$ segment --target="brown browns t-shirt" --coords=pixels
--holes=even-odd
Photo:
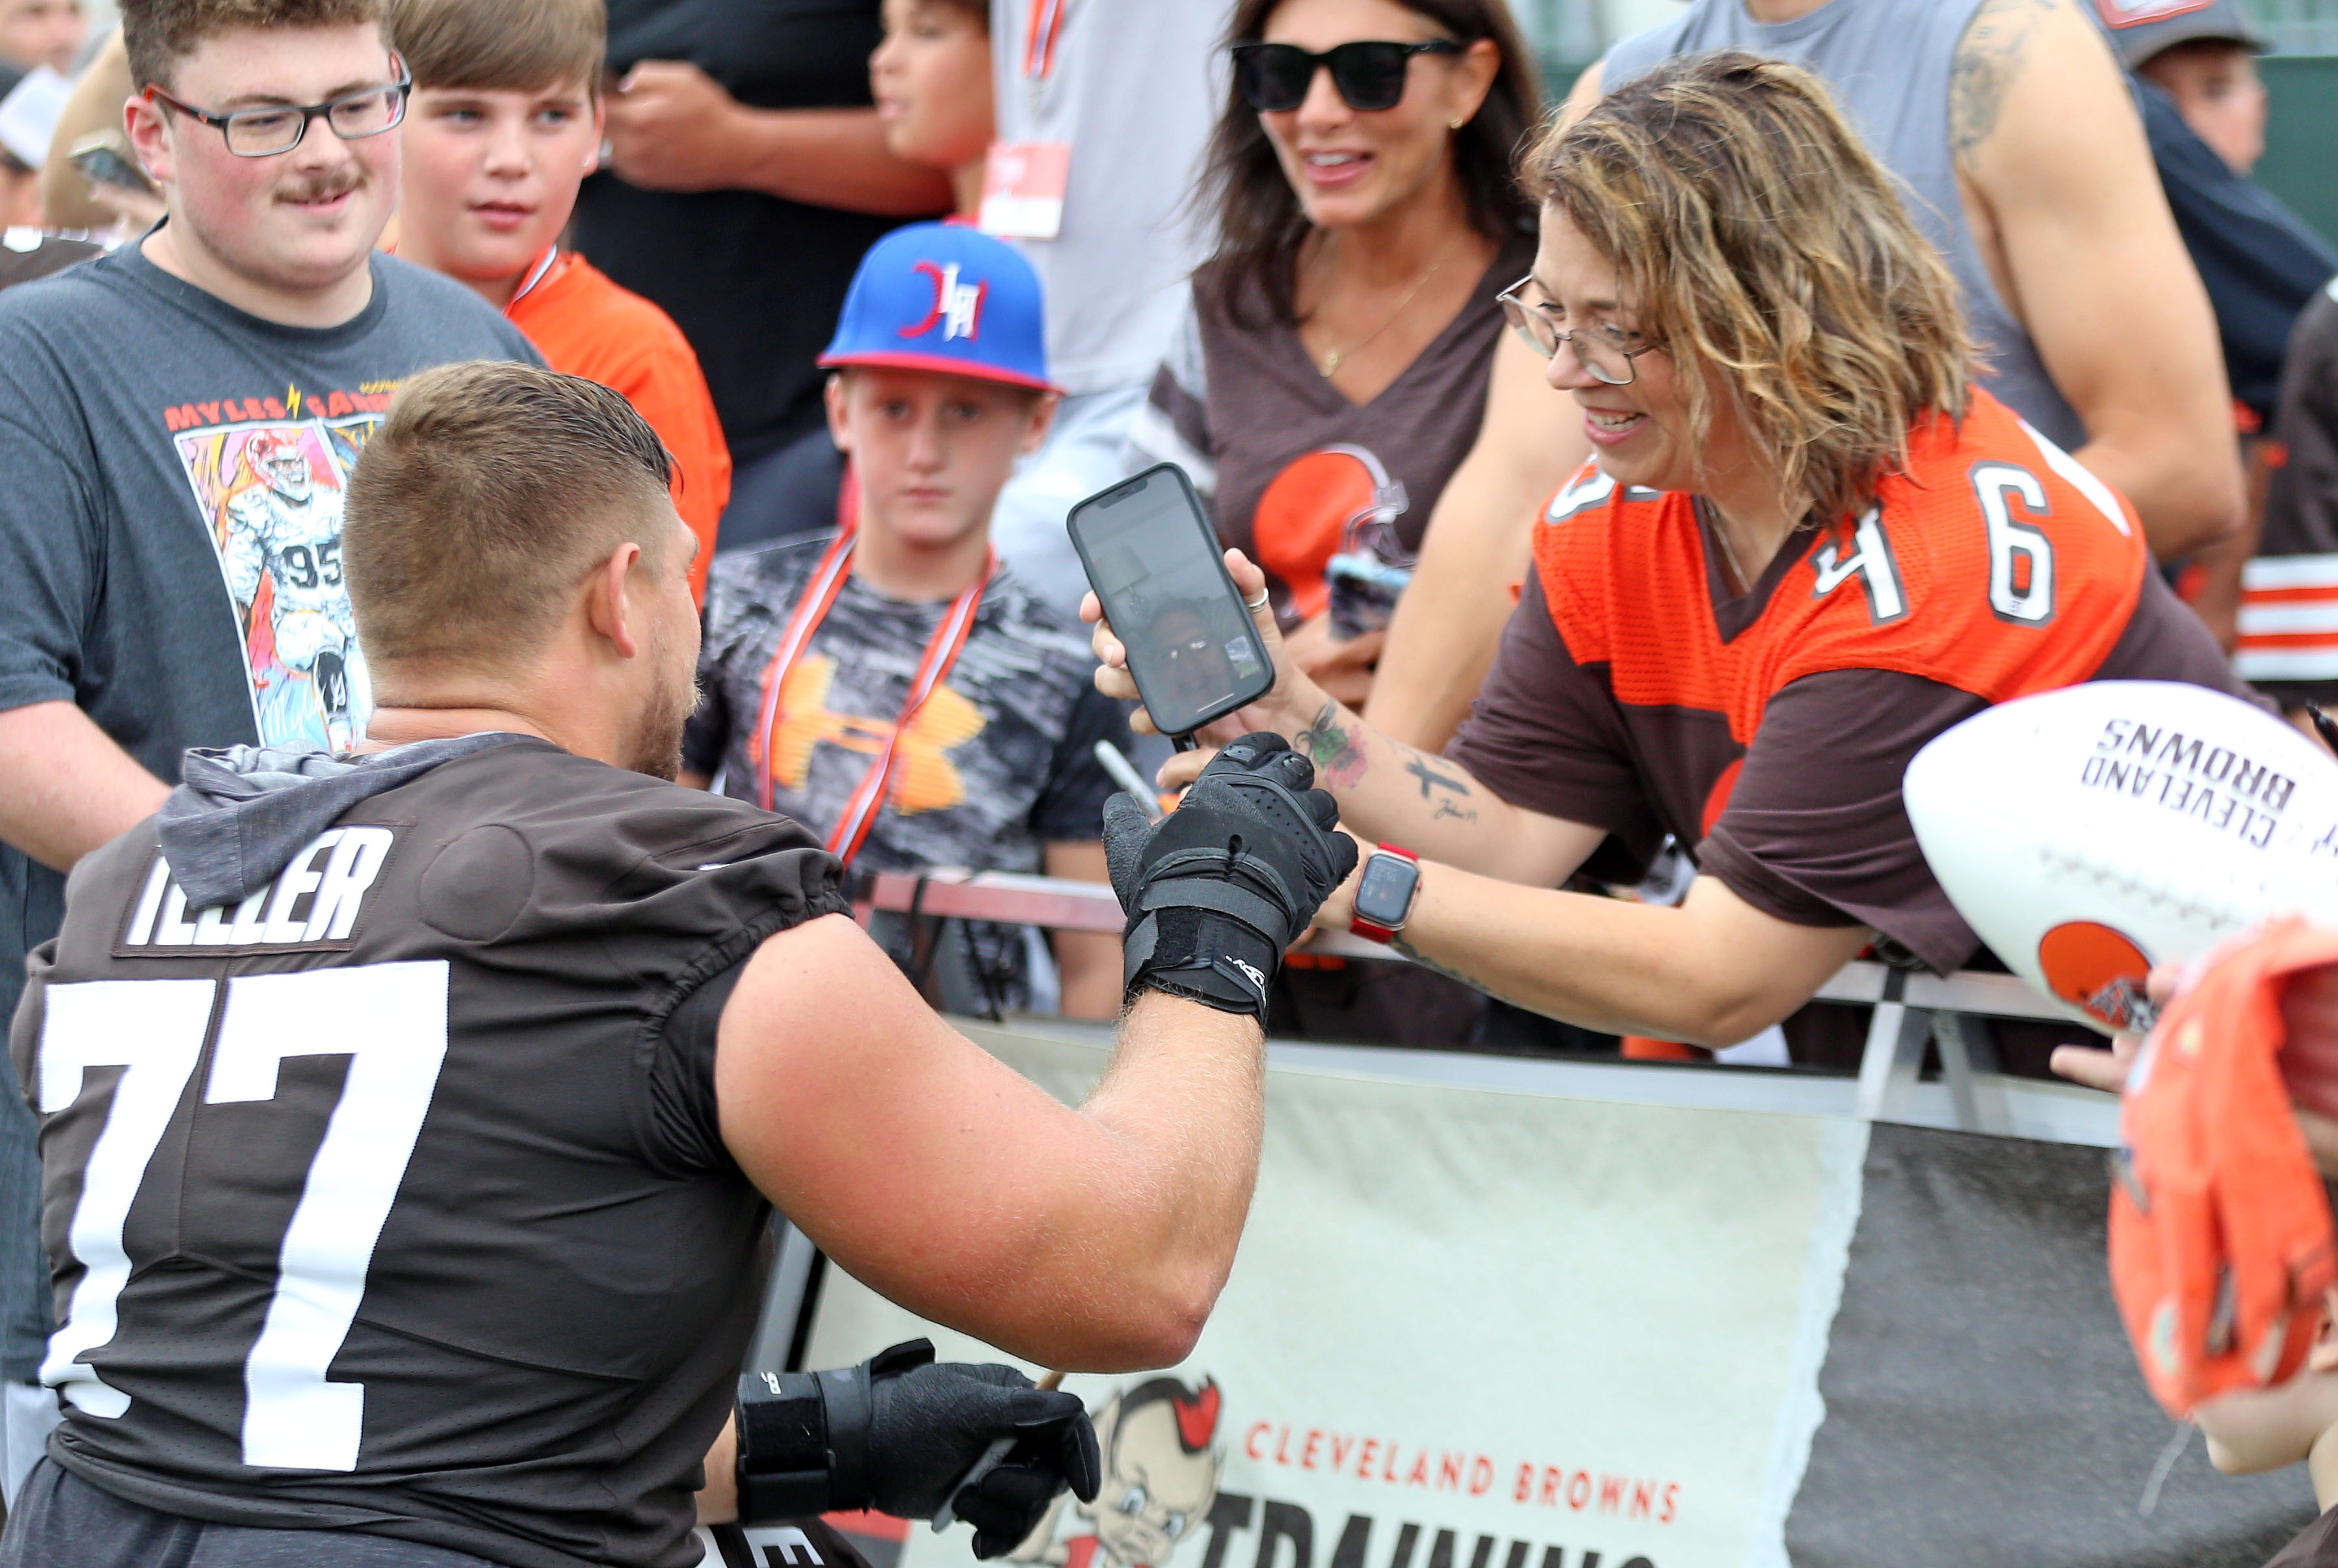
[[[1622,490],[1588,471],[1554,502],[1537,544],[1537,561],[1476,707],[1448,751],[1508,803],[1606,829],[1637,858],[1651,854],[1668,832],[1740,898],[1783,921],[1812,926],[1863,925],[1941,974],[1965,964],[1979,945],[1930,874],[1903,809],[1900,785],[1909,759],[1935,735],[1998,700],[2082,679],[2169,679],[2242,694],[2210,635],[2149,569],[2131,512],[2115,517],[2056,465],[2070,463],[1984,397],[1959,430],[1940,429],[1911,445],[1911,475],[1885,483],[1878,508],[1846,535],[1796,534],[1744,596],[1729,597],[1709,549],[1710,525],[1685,496]],[[2026,477],[2047,506],[2009,505],[2054,554],[2048,606],[2020,599],[2021,581],[1989,582],[1985,520],[1966,475],[1994,467],[2017,492]],[[1573,651],[1553,615],[1560,604],[1586,647]],[[1575,554],[1555,547],[1573,529]]]
[[[1323,569],[1351,516],[1378,514],[1400,554],[1416,554],[1435,504],[1479,431],[1494,348],[1504,327],[1496,295],[1532,267],[1535,236],[1523,230],[1506,239],[1461,310],[1377,397],[1355,405],[1321,376],[1291,323],[1250,324],[1268,315],[1262,301],[1229,301],[1206,266],[1195,279],[1192,317],[1158,373],[1133,442],[1146,456],[1179,460],[1213,498],[1220,538],[1263,564],[1279,610],[1287,616],[1311,617],[1324,609]]]

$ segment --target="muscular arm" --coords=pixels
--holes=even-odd
[[[61,701],[31,704],[0,713],[0,839],[54,870],[70,871],[82,857],[121,834],[158,808],[170,788],[135,761],[73,703]]]
[[[608,100],[607,128],[614,172],[627,182],[645,189],[683,191],[734,189],[752,190],[790,201],[881,216],[908,217],[945,213],[952,203],[946,175],[900,162],[889,153],[874,108],[765,110],[743,106],[696,65],[649,60],[630,70]]]
[[[768,939],[749,962],[721,1017],[715,1077],[723,1139],[749,1178],[841,1268],[900,1305],[1029,1360],[1065,1369],[1121,1370],[1172,1365],[1188,1354],[1229,1272],[1255,1179],[1262,1128],[1262,1038],[1255,1021],[1154,993],[1131,1006],[1105,1076],[1077,1111],[1066,1107],[954,1031],[922,1002],[889,959],[844,916],[821,917]]]
[[[2077,456],[2133,502],[2160,557],[2176,558],[2231,534],[2242,523],[2242,483],[2221,352],[2211,306],[2176,229],[2128,93],[2102,38],[2068,0],[1984,0],[1959,49],[1951,87],[1951,145],[1984,255],[1993,257],[1999,290],[2035,341],[2049,375],[2084,422],[2089,438]]]
[[[1111,1020],[1119,1011],[1123,996],[1123,961],[1119,938],[1108,933],[1068,931],[1053,932],[1050,942],[1059,972],[1060,1008],[1063,1016],[1095,1020]],[[1045,846],[1043,865],[1046,876],[1099,883],[1109,882],[1108,866],[1102,843],[1091,842],[1051,842]]]
[[[1434,509],[1412,581],[1399,602],[1363,715],[1377,730],[1395,740],[1431,750],[1440,749],[1460,725],[1489,668],[1512,605],[1511,591],[1526,575],[1533,526],[1542,505],[1589,454],[1572,406],[1545,384],[1547,363],[1505,329],[1493,356],[1485,413],[1477,442],[1445,487]]]

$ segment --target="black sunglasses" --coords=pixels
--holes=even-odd
[[[1245,101],[1254,112],[1282,113],[1296,110],[1304,101],[1318,69],[1328,69],[1341,98],[1352,111],[1375,112],[1394,108],[1404,96],[1410,57],[1418,54],[1459,55],[1463,48],[1450,40],[1437,39],[1410,44],[1387,41],[1351,41],[1318,54],[1285,43],[1245,43],[1232,46],[1237,83]]]

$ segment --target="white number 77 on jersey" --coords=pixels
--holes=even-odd
[[[282,1060],[308,1054],[350,1056],[345,1084],[311,1163],[280,1251],[278,1281],[260,1335],[246,1360],[242,1462],[272,1468],[349,1471],[356,1468],[365,1401],[363,1384],[327,1382],[326,1372],[348,1335],[365,1289],[366,1274],[427,1113],[447,1051],[447,965],[434,961],[319,969],[231,979],[204,1098],[210,1103],[273,1100]],[[132,1271],[123,1233],[133,1200],[196,1067],[212,1010],[213,980],[96,981],[49,988],[40,1052],[38,1099],[44,1115],[66,1108],[84,1092],[89,1068],[123,1067],[85,1167],[68,1244],[84,1269],[40,1375],[78,1409],[103,1419],[123,1416],[132,1401],[78,1358],[115,1338],[119,1298]]]

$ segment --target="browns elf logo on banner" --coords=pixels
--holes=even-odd
[[[1065,1495],[1029,1538],[1008,1555],[1007,1561],[1058,1568],[1167,1568],[1181,1544],[1211,1520],[1219,1494],[1220,1454],[1213,1445],[1223,1399],[1213,1379],[1195,1388],[1174,1377],[1154,1377],[1113,1394],[1101,1409],[1093,1411],[1103,1462],[1103,1484],[1093,1504]]]

